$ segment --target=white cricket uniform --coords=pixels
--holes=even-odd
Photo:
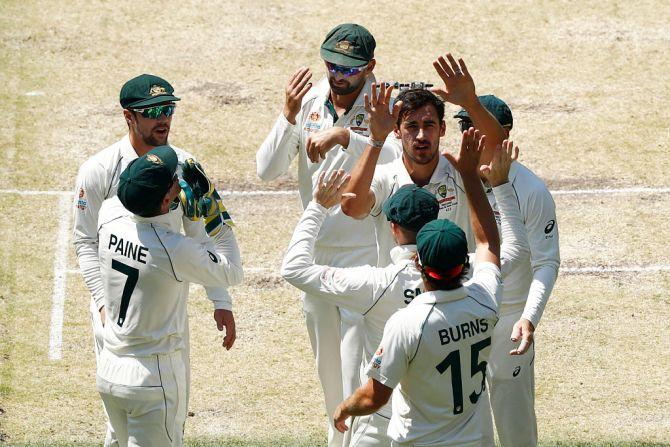
[[[523,356],[510,356],[509,352],[519,344],[510,341],[513,325],[521,318],[526,318],[537,328],[541,316],[554,285],[560,263],[558,228],[554,201],[543,182],[527,168],[518,162],[513,162],[509,175],[509,182],[513,188],[524,225],[524,230],[531,252],[505,276],[499,323],[495,327],[488,370],[489,391],[492,410],[498,436],[503,447],[535,446],[537,442],[537,427],[534,406],[534,343]],[[487,196],[498,219],[496,198],[489,189]]]
[[[374,267],[369,265],[347,268],[340,268],[315,264],[313,260],[314,241],[329,211],[312,200],[305,210],[296,228],[283,262],[282,275],[289,283],[314,297],[361,314],[364,318],[364,364],[369,363],[382,338],[385,324],[392,314],[403,308],[422,292],[423,284],[420,272],[416,269],[413,258],[416,252],[416,245],[395,246],[391,251],[392,264],[382,267]],[[523,230],[515,196],[509,183],[494,189],[503,217],[503,231],[506,236],[506,243],[502,248],[501,260],[504,273],[513,262],[527,254],[523,238]],[[352,428],[351,447],[389,446],[391,441],[387,434],[388,423],[391,417],[391,406],[390,402],[374,414],[355,418]],[[492,438],[492,427],[489,418],[490,437]]]
[[[215,237],[207,241],[192,239],[172,230],[173,219],[170,213],[148,218],[138,216],[125,209],[117,196],[103,203],[99,215],[99,262],[106,314],[103,348],[98,358],[97,385],[120,446],[182,445],[183,429],[187,411],[186,390],[186,365],[181,351],[184,345],[186,304],[190,282],[216,287],[226,287],[241,283],[243,276],[240,255],[233,231],[227,226]]]
[[[456,290],[425,292],[414,299],[409,305],[392,316],[386,324],[382,341],[366,371],[368,376],[391,388],[395,388],[392,397],[392,415],[388,430],[394,445],[444,446],[449,445],[473,447],[485,445],[486,433],[492,431],[489,407],[486,401],[485,383],[486,369],[494,326],[499,318],[497,314],[499,295],[502,291],[501,275],[498,267],[491,263],[482,263],[475,266],[473,278]]]
[[[314,85],[303,98],[301,108],[294,125],[288,122],[282,113],[256,154],[257,172],[260,178],[267,181],[272,180],[287,172],[292,160],[297,156],[299,192],[304,209],[311,200],[314,188],[320,173],[340,169],[350,172],[365,148],[369,134],[369,121],[364,106],[363,94],[370,91],[374,76],[369,76],[360,94],[348,112],[338,118],[330,100],[330,87],[326,78]],[[318,375],[323,389],[327,414],[332,414],[345,393],[351,393],[359,384],[359,371],[362,355],[361,316],[352,313],[340,312],[335,305],[316,298],[307,293],[302,296],[308,334],[316,360]],[[345,215],[338,206],[329,212],[317,237],[314,255],[315,263],[341,267],[347,267],[377,263],[377,254],[374,226],[371,219],[355,220]],[[350,128],[350,142],[347,149],[337,145],[326,154],[325,160],[315,163],[310,162],[306,152],[306,142],[310,134],[334,127]],[[382,150],[380,158],[381,162],[389,162],[400,155],[400,146],[390,137]],[[329,446],[342,446],[342,436],[329,423]]]
[[[74,222],[73,241],[79,265],[86,285],[91,294],[90,309],[93,330],[96,361],[103,346],[103,330],[98,311],[104,305],[104,297],[98,257],[98,241],[97,230],[99,210],[104,200],[116,196],[120,174],[137,155],[127,135],[122,139],[94,155],[81,165],[76,181],[74,203]],[[178,232],[182,226],[187,236],[192,237],[207,238],[202,221],[192,221],[185,217],[180,208],[169,214],[172,231]],[[232,302],[226,289],[219,287],[206,287],[207,297],[213,301],[216,309],[232,310]],[[186,331],[183,338],[184,345],[182,351],[185,358],[187,379],[190,375],[189,370],[188,317],[183,314]],[[193,155],[173,146],[180,163]],[[104,446],[116,445],[112,433],[108,430]],[[186,395],[188,400],[189,393],[187,388]]]
[[[438,155],[439,160],[428,184],[422,187],[434,194],[439,204],[439,211],[438,218],[451,220],[464,230],[469,244],[469,250],[473,251],[474,247],[469,214],[468,201],[460,175],[445,157]],[[404,164],[402,156],[392,162],[377,167],[371,184],[371,189],[374,194],[375,202],[369,214],[375,218],[376,233],[378,249],[378,265],[383,266],[389,263],[388,253],[394,245],[393,237],[385,215],[382,211],[382,203],[402,186],[414,184]]]

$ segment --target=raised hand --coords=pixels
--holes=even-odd
[[[383,81],[377,89],[377,83],[372,83],[371,93],[364,95],[364,106],[370,121],[370,135],[373,140],[378,141],[384,141],[388,135],[395,127],[402,102],[398,101],[393,105],[393,109],[390,111],[391,95],[394,87],[392,85],[388,86]]]
[[[481,166],[480,170],[483,175],[491,186],[495,187],[507,183],[509,172],[512,162],[518,158],[519,150],[518,146],[514,146],[513,142],[509,140],[504,140],[502,144],[497,146],[495,150],[490,164]]]
[[[349,193],[343,193],[351,177],[343,170],[334,170],[327,175],[325,171],[319,175],[314,194],[314,200],[319,204],[325,208],[330,208],[340,203],[342,197],[355,197],[355,194]],[[328,178],[326,181],[326,175]]]
[[[290,79],[285,89],[285,96],[284,115],[291,124],[295,124],[297,115],[300,110],[302,99],[307,92],[312,87],[312,83],[308,82],[313,74],[308,67],[302,67],[295,72]]]
[[[433,66],[444,83],[444,88],[431,88],[431,91],[447,102],[464,107],[472,102],[477,100],[474,81],[469,73],[465,62],[459,57],[458,64],[450,52],[444,56],[440,56],[433,62]]]
[[[480,160],[482,149],[483,151],[486,135],[481,135],[479,131],[471,127],[469,130],[463,132],[459,154],[455,156],[447,152],[442,153],[458,171],[462,176],[471,175],[479,175]]]

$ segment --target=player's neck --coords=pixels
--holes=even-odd
[[[145,143],[141,137],[137,136],[132,132],[130,132],[129,137],[131,145],[139,158],[144,155],[154,148],[154,146],[151,146]]]
[[[440,155],[438,154],[427,164],[423,164],[417,163],[411,159],[405,154],[403,154],[403,162],[408,173],[414,184],[418,186],[422,187],[428,184],[438,164]]]

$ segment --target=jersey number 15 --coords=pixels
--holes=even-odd
[[[463,413],[463,388],[461,372],[461,367],[460,352],[458,349],[449,353],[444,360],[436,366],[437,371],[441,374],[445,373],[450,367],[452,368],[451,379],[454,406],[452,411],[455,415]],[[479,392],[473,391],[469,396],[470,401],[473,405],[478,401],[481,394],[485,389],[486,367],[487,361],[478,362],[479,352],[491,344],[491,336],[485,339],[471,345],[471,376],[473,377],[478,373],[482,374],[481,386]]]

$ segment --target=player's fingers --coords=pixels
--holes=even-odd
[[[306,146],[306,150],[309,160],[313,163],[317,163],[318,161],[318,156],[315,152],[315,143],[311,135],[307,137]]]
[[[343,193],[342,195],[343,199],[345,197],[350,198],[354,198],[358,196],[354,193]]]
[[[478,143],[477,152],[481,155],[485,147],[486,137],[486,135],[481,135],[481,136],[478,141]]]
[[[486,165],[482,165],[481,167],[480,165],[480,171],[483,175],[487,176],[491,173],[491,169],[490,166]]]
[[[370,106],[373,107],[376,105],[378,92],[377,91],[378,86],[377,83],[372,83],[371,87],[370,98]]]
[[[351,177],[350,175],[343,175],[337,187],[338,190],[342,190],[342,189],[346,188],[346,187],[350,181]]]
[[[302,90],[311,78],[312,75],[311,72],[307,72],[295,83],[294,92],[298,93],[301,89]]]
[[[464,75],[468,77],[470,76],[468,69],[463,59],[461,58],[458,59],[458,60],[460,68]]]
[[[530,346],[530,342],[527,338],[523,338],[518,348],[511,351],[510,352],[511,355],[521,355],[525,354]]]
[[[513,160],[517,160],[518,158],[519,152],[519,148],[520,147],[516,146],[514,147],[514,151],[511,158]]]
[[[301,67],[294,75],[292,79],[291,80],[290,85],[294,88],[298,85],[309,71],[309,67]]]
[[[364,109],[369,113],[371,112],[370,103],[370,98],[368,94],[366,92],[364,95]]]
[[[447,78],[451,78],[455,75],[452,69],[447,61],[444,56],[440,56],[437,60],[441,68],[445,74]],[[451,56],[448,52],[447,57]]]
[[[310,83],[308,83],[304,86],[302,88],[296,95],[297,99],[302,99],[307,92],[311,89],[312,85],[311,81]]]
[[[454,73],[454,75],[462,74],[460,68],[452,54],[448,52],[446,56],[449,62],[449,67]]]
[[[393,89],[394,91],[394,86],[390,84],[386,91],[385,97],[385,101],[384,101],[386,105],[391,104],[391,96]]]
[[[514,324],[510,338],[512,342],[517,342],[521,336],[522,331],[520,325],[517,323]]]

